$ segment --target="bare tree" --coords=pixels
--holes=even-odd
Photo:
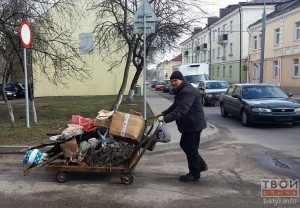
[[[99,2],[95,0],[91,5],[90,10],[95,11],[97,15],[97,18],[95,22],[95,31],[98,45],[106,55],[110,53],[121,53],[120,60],[116,60],[111,63],[110,71],[124,59],[131,60],[131,51],[132,53],[132,61],[136,69],[136,72],[132,81],[131,84],[127,99],[132,101],[135,86],[143,70],[144,62],[144,37],[141,35],[133,35],[133,17],[141,1],[135,0],[104,0]],[[153,8],[158,20],[156,31],[154,34],[147,34],[146,41],[146,57],[154,57],[156,53],[164,53],[178,47],[177,42],[183,34],[187,34],[190,32],[192,23],[201,20],[207,13],[200,8],[205,2],[197,0],[150,0],[149,2]],[[125,88],[124,83],[127,83],[127,78],[124,77],[122,85],[113,108],[117,108],[121,101]],[[129,65],[126,64],[124,76],[128,76]],[[104,54],[103,59],[107,58]]]
[[[67,80],[71,78],[81,81],[85,81],[90,75],[89,70],[86,69],[86,65],[81,57],[76,43],[72,40],[71,35],[74,28],[66,27],[66,23],[76,26],[75,22],[81,17],[80,15],[85,14],[76,5],[72,0],[55,1],[47,0],[2,0],[0,4],[0,57],[5,60],[5,67],[1,66],[1,71],[4,86],[13,71],[18,70],[24,73],[23,58],[21,51],[21,47],[18,37],[19,26],[22,20],[26,20],[31,23],[32,31],[33,43],[30,49],[28,50],[31,60],[40,71],[45,76],[53,83],[57,85],[62,85],[67,87]],[[33,89],[34,83],[33,79],[29,79],[29,96],[32,108],[34,123],[38,122],[34,102]],[[11,118],[13,127],[15,121]],[[12,116],[13,118],[13,111],[11,111]],[[9,107],[9,102],[7,102]]]

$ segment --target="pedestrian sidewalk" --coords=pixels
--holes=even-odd
[[[151,109],[155,116],[156,115],[157,115],[168,108],[172,103],[172,102],[156,93],[151,90],[148,89],[146,93],[147,93],[147,102]],[[158,143],[153,151],[155,152],[160,151],[167,150],[176,149],[180,148],[179,143],[181,135],[177,128],[175,121],[167,124],[168,129],[171,134],[171,141],[168,143]],[[211,140],[217,138],[219,134],[218,129],[214,126],[212,124],[208,123],[208,127],[202,131],[201,136],[200,143],[203,143]]]

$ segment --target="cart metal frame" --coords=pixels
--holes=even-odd
[[[152,143],[159,128],[163,124],[160,121],[152,135],[149,134],[153,131],[154,123],[150,128],[147,133],[144,134],[139,144],[137,144],[128,164],[120,164],[117,166],[81,166],[76,162],[69,162],[67,166],[64,161],[60,159],[60,161],[54,161],[60,158],[63,154],[62,152],[54,156],[48,160],[44,162],[40,163],[36,166],[27,168],[23,170],[25,176],[34,169],[40,167],[46,166],[46,171],[57,171],[56,178],[59,183],[64,183],[68,180],[67,172],[84,172],[107,173],[121,173],[121,180],[123,184],[128,185],[132,184],[133,180],[132,172],[134,171],[136,166],[145,152]],[[46,145],[40,145],[37,147],[43,147]]]

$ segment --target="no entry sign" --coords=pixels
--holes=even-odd
[[[31,45],[32,37],[30,24],[26,21],[22,21],[20,25],[20,37],[22,44],[25,48],[29,48]]]

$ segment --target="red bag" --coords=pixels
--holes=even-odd
[[[74,124],[79,125],[83,127],[83,131],[86,132],[94,132],[96,131],[96,127],[94,125],[94,119],[90,118],[85,118],[79,115],[72,115],[72,124]]]

